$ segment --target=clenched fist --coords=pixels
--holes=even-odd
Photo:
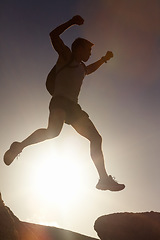
[[[104,56],[106,60],[106,61],[112,58],[113,57],[113,53],[111,51],[107,51],[106,55]]]
[[[77,15],[75,16],[71,19],[73,23],[73,24],[82,25],[84,22],[84,20],[81,16]]]

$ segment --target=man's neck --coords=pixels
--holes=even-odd
[[[74,54],[72,54],[73,59],[78,63],[81,63],[82,60],[81,59],[78,55]]]

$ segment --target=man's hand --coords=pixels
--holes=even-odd
[[[113,53],[111,51],[107,51],[106,55],[104,57],[106,61],[112,58],[113,57]]]
[[[84,22],[84,20],[81,16],[77,15],[75,16],[70,20],[74,23],[72,24],[82,25]]]

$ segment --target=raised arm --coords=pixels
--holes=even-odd
[[[107,61],[113,57],[113,53],[111,51],[107,51],[106,55],[102,57],[102,58],[95,62],[87,66],[86,69],[87,75],[88,75],[96,71],[103,63],[107,63]]]
[[[61,34],[70,27],[76,24],[76,25],[80,25],[83,24],[84,21],[82,17],[78,15],[76,16],[73,17],[73,18],[66,22],[62,24],[56,28],[52,31],[51,31],[49,35],[50,35],[51,41],[54,48],[56,50],[60,57],[63,57],[64,59],[68,58],[68,54],[70,57],[71,52],[70,50],[64,43],[60,37]]]

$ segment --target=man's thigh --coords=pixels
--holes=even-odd
[[[59,108],[57,108],[50,112],[48,124],[48,130],[52,131],[50,132],[55,132],[56,136],[57,135],[61,132],[61,130],[65,121],[65,117],[66,115],[64,110]]]
[[[86,116],[84,117],[83,117],[79,119],[75,122],[72,125],[73,128],[81,135],[89,140],[90,140],[95,137],[98,136],[100,136],[96,128],[91,120]]]

